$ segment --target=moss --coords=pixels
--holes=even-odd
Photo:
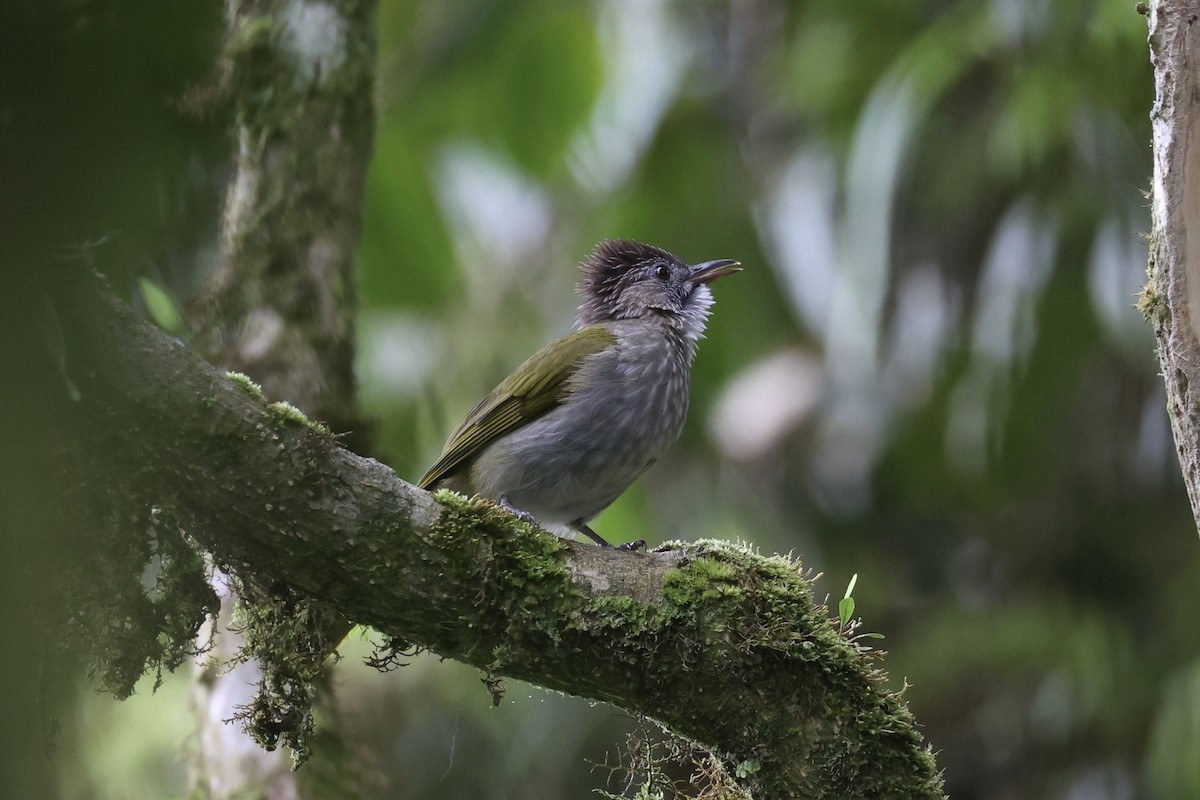
[[[434,491],[434,498],[445,510],[433,527],[431,533],[434,538],[462,542],[485,537],[495,540],[511,540],[518,536],[524,537],[533,532],[540,533],[537,537],[523,538],[510,549],[510,555],[519,559],[533,574],[538,576],[553,575],[569,578],[569,573],[563,564],[564,541],[534,524],[523,521],[503,508],[480,497],[469,498],[448,488]]]
[[[1156,282],[1154,278],[1150,277],[1138,294],[1135,306],[1147,321],[1153,321],[1158,311],[1161,301],[1157,288]]]
[[[95,478],[85,483],[108,488],[91,496],[86,513],[94,522],[87,530],[87,546],[79,548],[74,559],[63,565],[62,584],[66,618],[55,626],[65,650],[84,650],[89,666],[89,677],[101,688],[119,698],[129,697],[142,674],[156,673],[156,690],[165,671],[172,671],[205,649],[196,639],[203,622],[215,614],[220,603],[209,584],[203,556],[182,531],[185,526],[168,503],[149,503],[138,493],[138,475],[126,472],[119,478],[98,464]]]
[[[288,422],[302,426],[308,426],[312,424],[307,416],[299,409],[286,401],[280,401],[269,404],[269,408],[278,420]]]
[[[384,534],[373,544],[364,530],[357,548],[369,575],[400,581],[423,574],[439,576],[427,590],[441,617],[469,624],[405,622],[405,636],[481,668],[486,689],[495,699],[503,694],[501,675],[528,679],[597,699],[619,699],[632,673],[641,684],[639,705],[632,710],[662,719],[678,730],[700,731],[727,750],[719,754],[730,775],[759,796],[771,796],[783,787],[818,787],[847,796],[912,796],[911,775],[929,776],[924,796],[937,796],[939,785],[929,750],[922,745],[906,706],[884,686],[884,678],[838,630],[824,607],[813,602],[805,567],[789,558],[761,556],[745,545],[720,542],[672,543],[660,549],[677,552],[678,564],[665,572],[660,600],[643,603],[626,595],[588,596],[573,583],[566,544],[483,500],[441,490],[434,495],[443,510],[420,546],[418,570],[389,548]],[[302,709],[314,664],[288,657],[304,644],[287,628],[304,606],[268,596],[265,617],[247,620],[256,626],[287,692],[267,687],[267,697],[280,697],[255,710],[268,733],[296,723],[305,735]],[[693,696],[728,698],[720,707],[703,702],[679,706],[680,689]],[[762,697],[779,698],[776,706],[760,707]],[[600,642],[605,658],[592,657]]]
[[[673,569],[665,574],[663,584],[663,598],[671,605],[677,607],[689,606],[698,601],[702,602],[719,598],[737,599],[742,593],[738,585],[738,576],[733,566],[715,558],[702,557]]]
[[[1147,266],[1147,281],[1139,293],[1135,305],[1147,321],[1157,322],[1159,317],[1166,309],[1164,301],[1157,282],[1157,263],[1159,255],[1159,245],[1157,235],[1153,234],[1149,237],[1148,248],[1149,252]]]
[[[800,562],[780,556],[763,557],[745,545],[703,540],[690,545],[673,541],[657,549],[684,552],[684,562],[664,575],[662,610],[641,638],[643,644],[659,639],[654,625],[677,627],[680,638],[704,643],[703,650],[679,652],[675,667],[656,658],[665,672],[652,678],[656,684],[702,680],[714,692],[737,694],[730,687],[747,686],[749,704],[760,691],[784,699],[793,712],[761,715],[756,724],[758,742],[741,751],[722,753],[725,764],[755,796],[769,796],[783,785],[839,786],[856,796],[940,796],[940,781],[929,749],[921,746],[912,716],[900,698],[886,689],[883,672],[871,666],[862,648],[841,636],[827,608],[813,601],[809,573]],[[681,718],[677,710],[669,721],[674,725],[711,731],[714,741],[739,741],[738,731],[722,732],[722,717],[698,721],[685,710]],[[792,766],[766,747],[767,742],[787,742],[805,757],[804,775],[792,774]],[[636,616],[639,610],[627,603],[604,601],[603,607],[634,621],[630,631],[638,635],[645,629]],[[910,775],[929,776],[915,792]],[[795,709],[815,724],[796,725]],[[824,725],[843,720],[835,736]]]
[[[264,396],[260,385],[255,382],[248,376],[240,372],[232,371],[227,371],[224,376],[231,381],[253,398],[260,400],[264,400]]]
[[[325,436],[331,436],[331,430],[321,422],[314,421],[293,405],[285,401],[270,403],[268,407],[276,419],[284,423],[293,424],[309,428],[318,433]]]
[[[623,635],[635,637],[639,636],[662,623],[663,619],[660,609],[652,604],[642,603],[629,596],[621,595],[606,595],[589,599],[586,610],[576,624],[583,625],[585,619],[588,630],[609,629],[620,631]]]
[[[457,564],[447,566],[468,573],[458,577],[467,585],[477,585],[481,588],[468,613],[479,616],[481,628],[496,627],[506,631],[508,619],[520,618],[525,635],[558,643],[561,631],[561,610],[567,597],[580,595],[565,564],[566,546],[563,540],[517,518],[502,508],[481,498],[467,498],[455,492],[443,489],[434,493],[444,510],[431,530],[430,541],[447,551],[465,556]],[[507,659],[504,652],[495,653],[493,669],[499,671]],[[494,601],[496,597],[506,598],[498,607]],[[523,641],[513,646],[529,645]]]
[[[281,744],[291,748],[294,763],[301,764],[309,758],[314,728],[314,705],[326,679],[325,665],[329,654],[334,652],[344,628],[340,617],[285,586],[263,587],[249,581],[230,578],[239,603],[232,627],[243,637],[245,644],[234,661],[257,660],[261,670],[260,684],[253,700],[235,714],[248,734],[265,749],[273,750]]]

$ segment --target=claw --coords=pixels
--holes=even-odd
[[[506,496],[501,496],[498,504],[505,510],[523,522],[533,525],[539,524],[536,518],[530,513],[516,507],[511,504]]]
[[[594,541],[598,546],[622,551],[633,552],[645,547],[645,541],[641,539],[614,547],[606,540],[581,521],[577,521],[571,526],[577,531],[584,534]]]

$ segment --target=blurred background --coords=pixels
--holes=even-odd
[[[740,538],[767,552],[790,552],[823,575],[816,592],[838,599],[853,573],[864,630],[884,633],[885,667],[909,700],[956,798],[1200,798],[1200,548],[1174,455],[1151,333],[1132,306],[1145,274],[1152,90],[1144,21],[1130,0],[613,1],[380,0],[379,126],[366,201],[360,268],[359,373],[363,406],[378,422],[375,454],[411,480],[421,475],[462,413],[533,350],[570,329],[577,264],[602,237],[640,238],[694,261],[737,257],[746,271],[715,286],[717,304],[694,369],[692,413],[682,442],[593,526],[608,539]],[[212,74],[223,16],[216,1],[51,0],[11,4],[0,45],[15,68],[0,71],[0,152],[21,191],[2,198],[15,254],[94,262],[130,302],[142,303],[137,278],[148,278],[184,304],[200,287],[217,251],[217,222],[229,166],[228,118],[193,101]],[[425,655],[384,676],[358,663],[370,645],[356,641],[335,677],[355,755],[374,797],[505,798],[589,796],[633,723],[615,710],[515,683],[495,709],[475,671]],[[57,757],[66,798],[160,798],[184,794],[190,721],[184,674],[120,704],[81,685]]]

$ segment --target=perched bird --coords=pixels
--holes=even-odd
[[[663,249],[630,240],[602,241],[583,263],[576,330],[536,352],[472,409],[447,440],[440,458],[419,481],[422,488],[447,487],[468,495],[478,494],[560,535],[584,534],[603,547],[611,546],[586,524],[619,496],[678,439],[688,410],[690,368],[713,301],[708,283],[741,270],[738,261],[721,259],[690,266]],[[639,540],[621,547],[635,550],[645,543]]]

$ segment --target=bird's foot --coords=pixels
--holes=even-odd
[[[521,521],[535,526],[539,525],[538,520],[530,513],[512,505],[506,496],[501,496],[498,503],[503,509],[519,519]]]
[[[600,547],[630,552],[636,551],[646,546],[645,541],[640,539],[617,546],[614,546],[598,534],[587,525],[582,522],[575,522],[572,527],[579,532],[587,536]]]

